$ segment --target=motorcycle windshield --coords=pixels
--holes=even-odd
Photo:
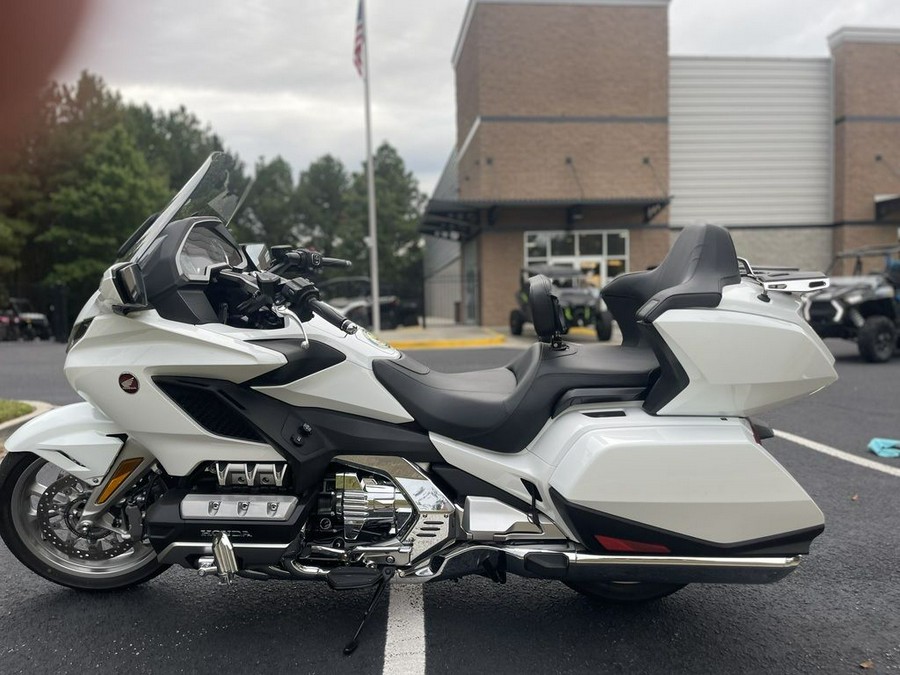
[[[196,216],[215,216],[227,225],[237,210],[242,200],[240,189],[241,177],[233,158],[222,152],[214,152],[173,198],[162,212],[151,222],[142,227],[129,238],[120,250],[119,261],[139,261],[152,244],[165,230],[170,223],[185,218]]]

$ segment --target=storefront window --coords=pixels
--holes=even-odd
[[[607,273],[606,277],[607,281],[627,271],[627,262],[623,259],[611,259],[613,258],[607,260]]]
[[[548,248],[550,235],[547,233],[526,233],[526,259],[532,263],[541,262],[545,262],[548,252]]]
[[[608,255],[613,256],[622,256],[626,255],[626,238],[625,234],[617,233],[610,233],[607,235]]]
[[[576,252],[575,249],[575,235],[570,233],[555,233],[550,236],[550,252],[551,256],[574,256]]]
[[[601,234],[580,234],[579,239],[580,246],[579,251],[579,255],[602,255],[605,253],[604,246],[604,241],[605,235]]]
[[[584,281],[590,285],[600,287],[616,276],[628,271],[628,230],[596,230],[594,231],[550,231],[525,233],[525,266],[549,265],[581,270],[585,276]]]

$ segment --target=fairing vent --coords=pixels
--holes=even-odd
[[[221,436],[261,443],[266,442],[254,428],[215,392],[198,386],[185,384],[165,378],[159,377],[154,379],[155,384],[174,402],[202,427],[211,433]]]

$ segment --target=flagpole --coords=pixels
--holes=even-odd
[[[364,28],[365,33],[363,42],[364,54],[364,77],[367,165],[368,209],[371,291],[372,303],[372,328],[375,333],[379,333],[381,328],[380,305],[380,294],[378,256],[374,168],[371,133],[371,122],[369,86],[368,23],[365,10],[365,0],[360,0],[363,8]]]

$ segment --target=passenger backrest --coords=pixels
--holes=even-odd
[[[694,307],[716,307],[721,300],[722,286],[741,282],[735,250],[730,234],[722,227],[708,224],[685,228],[662,263],[654,270],[630,273],[614,278],[601,292],[609,309],[619,325],[625,346],[637,346],[642,343],[637,321],[651,322],[667,309]]]

